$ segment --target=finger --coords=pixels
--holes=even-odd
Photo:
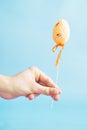
[[[48,87],[58,87],[52,80],[51,78],[46,75],[42,72],[40,70],[39,83]]]
[[[42,85],[49,87],[58,87],[52,80],[51,78],[42,72],[42,71],[35,67],[31,67],[31,69],[34,73],[35,77],[35,81],[41,84]]]
[[[60,100],[59,99],[59,96],[58,95],[55,95],[51,97],[56,101]]]
[[[36,97],[40,95],[41,94],[30,94],[26,97],[30,100],[32,100]]]

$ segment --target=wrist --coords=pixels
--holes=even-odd
[[[11,78],[8,76],[0,75],[0,97],[7,99],[9,99],[11,96],[12,87],[11,86]]]

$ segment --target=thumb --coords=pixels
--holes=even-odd
[[[35,83],[36,87],[35,85],[36,90],[35,93],[37,93],[47,95],[49,96],[50,94],[50,96],[57,95],[61,93],[61,90],[57,88],[54,88],[46,86],[41,85],[37,83]]]

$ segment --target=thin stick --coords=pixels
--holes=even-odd
[[[56,82],[56,85],[58,81],[59,71],[58,72],[59,68],[60,59],[64,46],[63,46],[61,50],[60,50],[56,60],[56,64],[55,65],[57,69],[56,78],[55,84]],[[51,106],[49,107],[53,108],[53,101],[52,99]]]

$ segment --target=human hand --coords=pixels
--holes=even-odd
[[[15,98],[20,96],[24,96],[31,100],[38,96],[38,95],[42,94],[50,96],[55,100],[58,100],[59,99],[59,95],[61,92],[61,90],[57,87],[52,80],[53,79],[51,79],[37,68],[35,67],[30,67],[30,68],[14,76],[10,77],[10,87],[9,85],[10,91],[8,91],[6,98],[4,95],[4,98],[9,99]]]

